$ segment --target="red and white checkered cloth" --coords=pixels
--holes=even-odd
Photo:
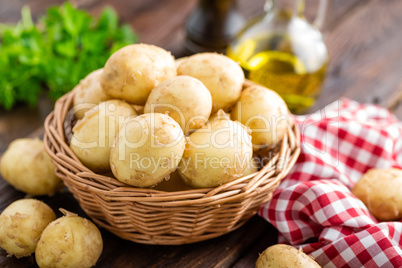
[[[279,232],[278,243],[289,243],[298,247],[302,247],[304,252],[309,253],[322,267],[402,267],[402,222],[379,222],[370,213],[365,205],[350,192],[351,188],[369,168],[402,168],[402,124],[386,109],[373,105],[365,105],[346,99],[342,99],[329,105],[322,110],[310,115],[295,117],[301,131],[301,154],[297,162],[289,174],[274,193],[271,201],[260,208],[259,214],[277,228]]]

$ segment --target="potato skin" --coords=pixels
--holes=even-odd
[[[110,164],[113,173],[117,179],[123,182],[136,187],[148,187],[156,184],[160,182],[176,169],[183,154],[185,146],[184,134],[178,123],[165,114],[153,113],[151,114],[144,114],[129,120],[121,130],[116,138],[114,147],[112,148],[110,156]]]
[[[39,200],[31,199],[22,199],[14,202],[7,207],[0,215],[0,246],[7,251],[7,254],[14,255],[18,258],[31,255],[35,250],[37,243],[42,232],[49,223],[56,219],[55,213],[53,211],[49,206]]]
[[[11,143],[1,159],[0,166],[1,173],[4,179],[15,188],[23,192],[34,196],[43,195],[52,195],[58,191],[63,185],[60,179],[55,174],[55,167],[45,149],[42,141],[38,139],[29,139],[16,139]]]
[[[200,129],[189,135],[183,157],[178,169],[180,175],[185,182],[192,187],[199,188],[216,187],[240,177],[250,162],[252,157],[252,150],[251,137],[246,128],[237,121],[215,119],[210,124]]]
[[[251,174],[258,172],[258,171],[260,167],[261,162],[258,157],[253,157],[249,163],[249,164],[243,172],[242,177],[244,177]]]
[[[182,62],[188,58],[189,57],[183,57],[175,59],[175,63],[176,69],[179,67]]]
[[[372,214],[379,220],[385,221],[398,220],[402,218],[402,170],[393,168],[389,169],[371,169],[362,176],[360,180],[356,183],[352,189],[352,193],[364,203]]]
[[[286,268],[290,267],[295,268],[317,268],[322,267],[310,257],[304,253],[289,245],[278,244],[270,247],[265,250],[259,257],[256,263],[256,268],[266,268],[270,267],[281,268]]]
[[[103,242],[101,234],[98,228],[90,221],[84,218],[77,216],[63,216],[48,225],[43,232],[39,241],[35,252],[35,256],[38,266],[42,268],[46,267],[61,268],[80,268],[93,267],[101,255],[103,247]]]
[[[212,114],[220,109],[227,110],[231,108],[236,102],[240,96],[244,79],[244,74],[240,66],[231,59],[223,55],[215,53],[199,53],[184,59],[179,66],[177,70],[178,75],[187,75],[199,79],[208,89],[212,95],[213,105]]]
[[[113,144],[114,140],[123,124],[125,120],[129,117],[137,115],[133,107],[124,101],[118,100],[109,100],[98,105],[86,113],[83,119],[79,120],[73,129],[73,135],[71,140],[70,147],[74,153],[83,164],[90,169],[97,172],[105,172],[110,170],[109,160],[110,156],[110,149]]]
[[[178,76],[166,80],[153,89],[149,96],[144,109],[144,113],[165,113],[174,119],[181,127],[186,135],[192,130],[202,127],[208,121],[212,108],[212,98],[210,93],[206,87],[197,79],[189,76]]]
[[[231,114],[223,111],[222,109],[219,110],[213,114],[212,113],[209,119],[209,122],[212,122],[213,120],[220,119],[220,120],[225,119],[229,119],[230,121],[231,117]]]
[[[110,97],[104,93],[102,88],[100,84],[100,77],[103,71],[103,68],[92,72],[85,77],[85,78],[81,80],[79,84],[73,89],[75,92],[73,103],[75,114],[76,119],[82,119],[87,111],[99,104],[99,103],[110,99]]]
[[[133,44],[122,48],[114,53],[107,61],[105,65],[104,70],[101,76],[101,84],[105,93],[113,98],[123,99],[133,104],[144,105],[152,89],[160,83],[165,80],[176,75],[176,69],[174,59],[168,51],[153,45],[141,44]]]
[[[232,110],[231,115],[232,120],[236,120],[240,122],[251,129],[251,133],[254,151],[268,147],[273,148],[281,141],[286,134],[289,122],[288,118],[289,114],[287,106],[281,97],[277,93],[262,86],[254,85],[243,90],[239,100]]]

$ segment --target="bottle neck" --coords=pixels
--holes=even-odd
[[[189,17],[186,26],[186,32],[187,34],[185,47],[192,53],[207,51],[212,51],[225,52],[227,45],[233,40],[235,36],[244,25],[244,20],[237,8],[236,0],[199,0],[199,4]]]
[[[305,10],[305,0],[266,0],[265,7],[266,12],[274,11],[283,12],[288,14],[291,16],[303,16],[304,8]]]
[[[236,0],[201,0],[200,3],[200,7],[205,10],[210,10],[212,9],[216,11],[216,12],[225,13],[229,12],[230,10],[235,8],[237,4],[236,5]]]

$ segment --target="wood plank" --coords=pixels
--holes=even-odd
[[[46,117],[53,109],[54,103],[45,97],[41,97],[39,101],[38,107],[29,107],[25,105],[19,105],[15,107],[10,111],[6,111],[0,108],[0,154],[5,151],[9,143],[15,139],[24,137],[28,135],[36,129],[42,127],[43,129],[43,123]]]
[[[402,5],[401,1],[378,1],[371,1],[357,10],[352,16],[347,17],[344,21],[340,21],[338,25],[332,32],[328,33],[327,42],[331,57],[331,66],[329,76],[322,94],[313,110],[317,109],[343,96],[351,98],[361,102],[376,103],[386,107],[391,106],[398,94],[397,89],[402,71],[400,47],[402,43],[402,36],[400,32]]]

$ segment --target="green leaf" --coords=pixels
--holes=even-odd
[[[71,40],[65,40],[61,42],[56,43],[55,46],[55,50],[59,55],[71,58],[75,57],[77,53],[77,48],[76,44],[73,40],[69,39]]]
[[[71,36],[76,37],[78,36],[78,34],[88,28],[91,21],[91,17],[86,13],[82,11],[80,11],[76,9],[68,2],[67,2],[62,6],[60,14],[61,13],[65,29]]]
[[[118,17],[114,9],[110,7],[106,7],[102,12],[98,23],[98,28],[106,31],[108,35],[113,36],[118,27]]]
[[[0,103],[6,110],[10,110],[14,104],[15,103],[15,99],[14,95],[15,93],[11,84],[5,81],[0,81]]]
[[[28,6],[24,6],[22,9],[21,13],[22,21],[23,28],[28,30],[34,27],[34,23],[33,23],[30,10]]]
[[[79,82],[83,78],[91,72],[104,66],[111,53],[124,46],[137,41],[136,35],[128,25],[119,26],[119,20],[113,8],[105,8],[97,20],[84,11],[76,9],[70,2],[62,5],[48,8],[45,15],[38,20],[38,24],[34,24],[31,17],[31,13],[28,7],[24,7],[21,12],[22,20],[15,25],[0,24],[0,106],[9,109],[17,102],[22,102],[32,105],[36,104],[42,91],[48,89],[50,98],[56,99],[73,89]]]

